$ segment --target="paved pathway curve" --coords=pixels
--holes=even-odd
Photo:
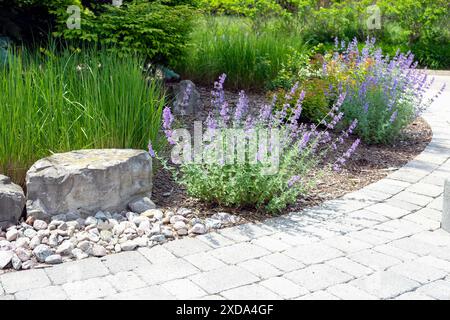
[[[118,299],[259,299],[450,299],[450,235],[440,228],[444,176],[450,177],[450,91],[449,88],[424,116],[433,128],[433,140],[421,155],[388,177],[339,199],[327,202],[322,206],[268,220],[260,224],[250,224],[224,229],[217,233],[170,242],[164,245],[111,255],[101,259],[93,258],[61,264],[50,268],[8,273],[0,275],[0,299],[93,299],[97,298]],[[436,76],[437,84],[446,81],[450,85],[450,76]]]

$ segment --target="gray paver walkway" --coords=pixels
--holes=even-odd
[[[436,76],[435,89],[446,80],[448,88],[424,116],[433,129],[433,140],[418,157],[386,178],[336,200],[329,201],[318,207],[267,220],[263,223],[244,225],[225,229],[213,234],[169,242],[165,245],[101,258],[91,258],[43,269],[7,273],[0,276],[0,299],[98,299],[362,299],[450,299],[450,234],[439,228],[444,178],[450,175],[450,76]]]

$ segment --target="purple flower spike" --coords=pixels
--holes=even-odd
[[[154,158],[155,156],[155,152],[152,146],[151,140],[149,140],[148,147],[148,151],[151,157]]]
[[[398,111],[397,110],[393,112],[390,118],[389,122],[392,124],[396,119],[398,115]]]
[[[287,183],[289,188],[290,188],[301,180],[301,177],[299,175],[295,175],[291,177],[288,181],[288,183]]]
[[[163,128],[167,130],[170,130],[171,128],[171,126],[174,120],[174,118],[169,107],[167,106],[166,106],[163,111]]]
[[[248,99],[244,92],[245,91],[240,91],[239,95],[239,99],[236,108],[234,118],[235,121],[238,122],[241,120],[247,111],[248,107]]]

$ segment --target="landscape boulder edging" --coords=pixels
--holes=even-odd
[[[71,212],[77,212],[84,216],[92,215],[99,211],[117,211],[126,210],[129,203],[137,198],[150,197],[152,188],[152,161],[150,155],[145,150],[123,149],[89,149],[56,154],[38,161],[30,168],[26,175],[27,197],[27,215],[40,219],[47,220],[56,215]]]

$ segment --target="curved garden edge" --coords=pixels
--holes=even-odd
[[[381,180],[335,200],[327,201],[319,206],[257,223],[244,224],[195,237],[172,241],[150,249],[142,248],[137,251],[110,255],[103,258],[92,258],[66,263],[48,268],[6,273],[0,276],[0,298],[34,299],[47,294],[55,299],[100,298],[122,299],[127,298],[156,299],[216,298],[240,299],[260,297],[267,299],[282,298],[327,299],[359,297],[372,298],[447,298],[450,291],[450,235],[439,228],[444,178],[450,176],[450,108],[448,104],[450,93],[448,89],[423,116],[433,129],[433,139],[422,153],[403,167]],[[449,82],[449,78],[437,76],[437,80]],[[128,285],[120,285],[126,278]]]

